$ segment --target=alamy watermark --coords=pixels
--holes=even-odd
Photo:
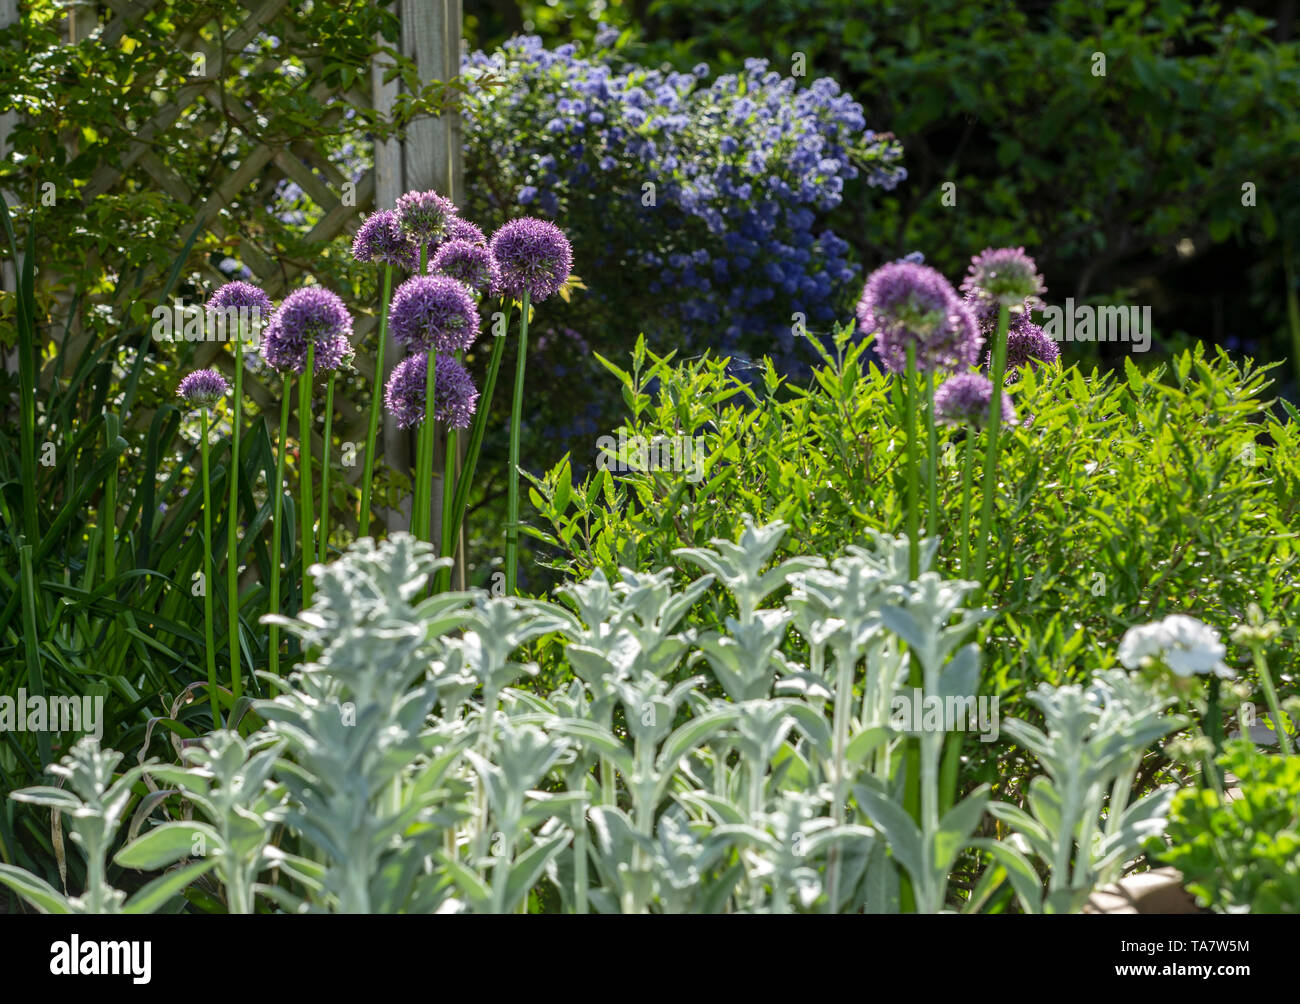
[[[617,438],[607,435],[599,437],[596,444],[598,452],[596,463],[599,469],[619,472],[660,470],[686,472],[686,481],[695,484],[704,479],[706,454],[705,437],[663,436],[650,439],[637,435],[629,437],[624,429],[620,429]]]
[[[102,739],[104,696],[50,696],[28,695],[24,688],[19,688],[16,699],[9,695],[0,695],[0,732],[46,732],[55,734],[69,732],[90,733],[97,739]]]
[[[251,349],[257,349],[265,320],[259,307],[230,307],[209,311],[202,306],[188,305],[183,300],[175,300],[170,307],[161,304],[155,307],[150,315],[153,321],[151,332],[154,341],[187,342],[201,342],[205,341],[232,342],[239,337]]]
[[[897,731],[907,733],[942,732],[977,732],[980,740],[985,743],[996,741],[1000,733],[999,699],[995,696],[939,695],[924,695],[920,688],[894,695],[891,700],[890,726]]]
[[[1151,307],[1103,305],[1099,306],[1076,306],[1073,298],[1066,298],[1065,307],[1049,306],[1044,308],[1043,332],[1056,342],[1130,342],[1134,352],[1144,353],[1150,350],[1152,335]]]
[[[81,941],[78,934],[73,933],[68,941],[55,941],[50,945],[51,958],[49,968],[52,975],[129,975],[135,985],[149,984],[151,978],[151,941]]]

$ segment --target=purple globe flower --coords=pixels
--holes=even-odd
[[[269,317],[273,308],[269,296],[258,286],[242,281],[233,281],[223,285],[215,291],[206,304],[206,310],[210,313],[245,310],[259,314],[264,318]]]
[[[1021,248],[988,249],[971,259],[971,265],[961,287],[967,298],[979,301],[978,313],[982,318],[990,308],[995,320],[998,306],[1004,305],[1010,308],[1022,307],[1028,301],[1036,298],[1046,290],[1033,259]]]
[[[463,283],[447,275],[413,277],[399,286],[393,297],[389,318],[389,328],[396,342],[411,352],[425,352],[433,348],[440,353],[469,348],[477,336],[479,317],[472,291]]]
[[[1037,367],[1039,363],[1048,364],[1057,362],[1061,354],[1059,346],[1041,327],[1033,323],[1028,313],[1018,315],[1011,323],[1006,338],[1006,364],[1005,383],[1012,383],[1018,376],[1018,371],[1025,366]],[[986,353],[985,366],[992,370],[992,351]]]
[[[458,280],[482,295],[490,295],[496,290],[499,279],[499,269],[490,251],[486,246],[474,244],[468,241],[456,239],[446,242],[438,248],[429,266],[430,273],[440,273]]]
[[[261,353],[267,363],[281,372],[301,373],[305,369],[308,345],[314,345],[313,372],[337,368],[349,348],[352,329],[352,317],[337,294],[318,287],[303,287],[289,294],[272,317],[262,340]]]
[[[431,190],[422,192],[410,191],[399,197],[396,204],[396,215],[402,230],[410,239],[418,244],[436,243],[442,240],[449,222],[456,214],[455,203]]]
[[[934,406],[936,422],[949,425],[968,425],[980,428],[987,422],[993,388],[992,382],[982,375],[973,373],[961,373],[948,378],[935,391]],[[1002,424],[1015,425],[1017,421],[1014,408],[1008,395],[1002,392]]]
[[[217,340],[232,340],[238,337],[254,336],[254,340],[274,310],[268,295],[259,287],[243,281],[234,281],[225,284],[215,291],[206,304],[206,312],[209,324],[215,327]]]
[[[974,318],[944,277],[931,267],[908,262],[894,262],[882,266],[869,276],[856,312],[863,333],[877,332],[877,352],[886,370],[898,374],[905,370],[908,345],[915,347],[917,371],[962,369],[977,362],[983,342]]]
[[[355,234],[352,249],[353,256],[358,262],[391,265],[414,271],[419,249],[402,229],[397,214],[391,210],[380,210],[367,217]]]
[[[385,406],[401,429],[422,425],[425,415],[425,400],[428,356],[422,352],[407,357],[394,369],[385,388]],[[435,421],[444,421],[454,428],[463,429],[469,426],[476,408],[478,393],[467,370],[451,356],[439,355],[435,365]]]
[[[541,302],[558,291],[563,286],[571,271],[573,262],[572,249],[563,232],[551,222],[533,218],[525,218],[507,222],[493,236],[490,243],[491,251],[500,271],[500,292],[519,300],[527,292],[534,302]]]
[[[230,385],[218,371],[210,368],[190,372],[181,381],[178,387],[178,395],[192,406],[206,409],[210,409],[215,403],[230,392]]]
[[[313,359],[313,374],[318,375],[323,372],[347,368],[356,352],[347,336],[339,335],[334,337],[321,340],[314,344]]]
[[[443,237],[443,243],[454,240],[462,240],[473,244],[486,245],[487,240],[481,229],[474,224],[456,215],[448,221],[446,231]]]

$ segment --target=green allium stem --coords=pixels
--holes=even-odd
[[[937,433],[934,408],[935,386],[935,377],[933,369],[928,369],[926,375],[926,421],[928,437],[928,457],[927,472],[928,478],[927,537],[934,538],[938,529],[938,454]]]
[[[913,580],[919,576],[919,480],[917,440],[918,436],[916,418],[916,359],[914,346],[909,344],[907,350],[906,365],[904,377],[905,427],[907,455],[907,501],[906,532],[909,539],[909,575]]]
[[[270,600],[270,614],[280,614],[280,586],[282,555],[282,539],[283,491],[286,445],[291,397],[289,384],[285,381],[282,386],[282,402],[277,449],[275,482],[272,489],[273,500]],[[279,675],[279,628],[272,624],[269,628],[270,673]]]
[[[380,412],[383,395],[384,362],[387,334],[388,309],[392,282],[392,265],[385,266],[382,288],[375,373],[373,384],[362,478],[358,537],[369,536],[371,517],[371,503],[374,475],[375,455]]]
[[[435,436],[436,386],[437,351],[432,349],[428,354],[426,373],[425,402],[425,415],[420,427],[417,449],[417,489],[415,497],[418,501],[418,521],[413,513],[412,532],[419,539],[434,543],[432,536],[431,492],[433,449],[433,441]]]
[[[506,542],[506,591],[508,595],[516,595],[517,589],[519,526],[519,485],[520,435],[527,348],[527,341],[530,301],[529,293],[525,290],[522,298],[520,331],[511,419],[509,449],[507,535]]]
[[[966,429],[966,436],[963,450],[962,473],[961,531],[960,544],[960,573],[963,578],[969,580],[972,572],[970,553],[970,533],[971,499],[973,474],[975,434],[974,427]]]
[[[235,357],[229,487],[229,503],[227,515],[227,548],[226,565],[228,636],[232,700],[238,700],[242,692],[239,638],[238,562],[238,495],[242,409],[243,331],[241,323],[235,339]]]
[[[456,485],[455,468],[457,453],[458,431],[449,425],[446,432],[443,484],[441,556],[455,558],[455,532],[457,520],[453,518]],[[453,569],[449,568],[437,575],[440,583],[445,575],[449,587]]]
[[[331,371],[327,380],[326,407],[324,427],[323,452],[321,468],[322,483],[321,494],[321,509],[317,561],[325,563],[329,532],[330,488],[330,464],[333,403],[336,371]]]
[[[465,515],[469,493],[479,457],[501,362],[503,357],[506,340],[505,335],[494,338],[484,389],[478,401],[461,475],[457,482],[455,494],[451,510],[453,515],[452,540],[457,540]],[[509,319],[507,306],[507,325]]]
[[[314,346],[308,344],[305,368],[299,378],[299,406],[298,410],[299,426],[300,476],[301,578],[302,609],[310,604],[312,590],[308,571],[314,555],[313,538],[313,526],[314,522],[312,485],[311,436],[312,415],[311,410],[312,381],[314,373]]]
[[[982,492],[982,511],[977,554],[975,566],[975,580],[979,582],[982,592],[987,585],[986,580],[988,547],[992,529],[994,504],[997,488],[997,466],[1002,413],[1002,400],[1006,350],[1006,338],[1009,320],[1008,307],[1004,304],[999,306],[998,322],[993,350],[991,379],[993,386],[990,402],[987,443],[981,488]]]
[[[211,525],[212,521],[208,439],[209,431],[208,412],[205,406],[201,411],[201,471],[203,490],[203,572],[205,631],[205,642],[209,697],[211,706],[214,730],[220,729],[222,724],[218,705],[213,614],[212,582],[213,574]]]

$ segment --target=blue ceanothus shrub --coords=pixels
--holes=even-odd
[[[1040,688],[1044,729],[1011,721],[1006,730],[1045,767],[1020,806],[992,802],[986,785],[945,806],[940,788],[941,730],[920,732],[921,800],[916,819],[902,808],[900,776],[908,740],[892,710],[895,696],[908,692],[914,655],[925,697],[975,695],[982,661],[969,629],[984,613],[963,606],[974,584],[944,579],[929,569],[934,548],[924,544],[919,578],[909,579],[906,540],[880,535],[832,560],[800,556],[772,565],[785,527],[746,521],[738,540],[677,552],[682,564],[707,573],[677,590],[672,570],[593,577],[561,588],[562,603],[491,597],[482,591],[424,596],[428,577],[447,562],[406,534],[376,545],[366,537],[331,566],[316,566],[313,606],[282,625],[299,637],[311,660],[254,708],[266,724],[247,738],[222,730],[183,750],[183,765],[144,762],[115,777],[119,757],[84,739],[56,770],[67,786],[25,789],[12,796],[62,813],[87,859],[91,887],[73,899],[23,870],[0,864],[0,880],[44,912],[174,909],[180,889],[197,879],[232,912],[248,912],[259,898],[286,912],[501,912],[548,906],[577,912],[887,912],[899,909],[902,873],[918,911],[978,909],[984,900],[951,896],[947,884],[960,855],[982,854],[1011,883],[1023,910],[1075,910],[1094,886],[1111,880],[1163,824],[1167,793],[1129,800],[1134,774],[1144,748],[1181,722],[1121,671],[1103,674],[1091,688]],[[549,696],[519,685],[539,672],[524,655],[543,636],[560,636],[572,679]],[[152,789],[135,810],[116,864],[162,874],[129,900],[109,883],[108,856],[141,778]],[[721,633],[690,626],[691,607],[721,588],[735,606]],[[992,841],[990,812],[1012,827],[1007,841]]]
[[[847,261],[848,243],[827,226],[826,213],[842,203],[846,184],[864,173],[867,184],[890,190],[906,177],[894,137],[868,129],[861,106],[831,79],[803,80],[770,68],[765,60],[747,60],[743,71],[707,81],[708,67],[701,63],[692,74],[629,65],[612,46],[619,33],[602,32],[589,53],[570,43],[548,50],[537,37],[516,37],[492,53],[471,53],[462,68],[471,86],[464,108],[468,194],[475,217],[496,222],[522,213],[562,219],[574,243],[578,271],[587,284],[582,309],[591,311],[593,299],[624,328],[631,316],[647,334],[658,329],[720,348],[792,361],[797,312],[808,324],[827,325],[851,297],[858,269]],[[588,313],[576,327],[590,339],[596,320]]]

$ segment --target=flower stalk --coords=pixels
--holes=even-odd
[[[517,352],[516,371],[512,405],[509,446],[507,532],[506,545],[506,593],[514,596],[517,592],[519,525],[519,481],[520,441],[523,394],[526,364],[528,327],[530,308],[530,292],[524,289],[521,304],[520,337]]]
[[[372,495],[374,476],[375,457],[384,372],[384,362],[387,337],[387,329],[392,280],[392,263],[385,265],[382,287],[376,360],[363,466],[358,537],[369,536],[372,513]]]

